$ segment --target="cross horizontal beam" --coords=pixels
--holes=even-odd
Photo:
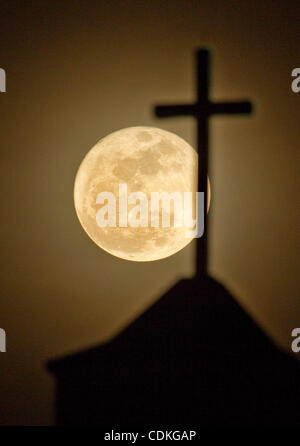
[[[210,102],[202,104],[192,104],[170,105],[162,106],[160,105],[155,107],[155,116],[163,118],[179,116],[193,116],[197,118],[205,117],[218,114],[248,114],[252,112],[252,106],[251,102],[247,101],[239,101],[237,102],[226,102],[214,103]]]
[[[219,114],[248,114],[252,112],[252,103],[248,101],[240,101],[236,102],[228,102],[214,103],[210,103],[209,108],[209,113],[210,115]]]

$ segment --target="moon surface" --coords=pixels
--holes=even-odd
[[[198,156],[195,150],[186,142],[175,134],[157,128],[140,126],[123,129],[115,132],[103,138],[87,153],[80,166],[76,176],[74,188],[74,199],[76,212],[82,226],[91,239],[102,249],[113,255],[126,260],[143,262],[159,260],[172,255],[184,248],[192,239],[186,237],[186,226],[176,227],[172,224],[168,227],[152,227],[150,223],[147,227],[115,227],[98,227],[96,220],[96,215],[101,206],[95,202],[98,194],[102,192],[112,192],[116,198],[116,215],[118,215],[118,202],[119,184],[127,184],[128,196],[132,192],[140,191],[145,193],[148,199],[150,210],[151,192],[182,192],[196,192]],[[128,211],[135,205],[128,205]]]

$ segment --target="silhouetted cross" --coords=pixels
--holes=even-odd
[[[204,192],[205,200],[205,205],[204,209],[206,209],[207,194],[208,153],[209,139],[209,117],[213,115],[222,114],[249,114],[252,110],[252,105],[250,101],[228,102],[218,102],[214,103],[209,100],[210,55],[208,49],[201,49],[196,52],[197,72],[197,102],[193,104],[171,105],[159,105],[155,107],[155,113],[157,117],[193,116],[197,121],[197,142],[199,158],[198,169],[198,191]],[[207,272],[207,216],[205,212],[205,231],[203,236],[197,239],[196,260],[196,274],[202,274]]]

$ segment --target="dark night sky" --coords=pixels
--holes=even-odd
[[[73,183],[78,166],[87,151],[103,136],[120,128],[136,125],[153,125],[172,131],[194,144],[194,124],[190,117],[159,121],[150,114],[153,103],[190,101],[194,99],[193,53],[196,47],[207,45],[213,49],[212,96],[218,100],[251,98],[257,106],[253,117],[222,117],[213,119],[211,129],[210,176],[212,187],[210,258],[209,269],[212,275],[224,283],[277,343],[289,349],[292,329],[299,326],[300,300],[298,295],[296,218],[299,184],[295,160],[299,142],[300,96],[291,91],[291,70],[299,65],[299,2],[191,0],[32,2],[12,1],[0,3],[0,65],[7,72],[7,92],[0,95],[1,199],[1,282],[0,327],[7,331],[7,353],[0,355],[0,424],[48,424],[52,422],[53,383],[45,368],[45,360],[95,344],[112,335],[131,320],[180,277],[193,275],[193,244],[171,258],[148,264],[137,264],[116,259],[97,248],[83,232],[76,218],[73,206]]]

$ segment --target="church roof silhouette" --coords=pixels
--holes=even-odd
[[[61,425],[141,425],[145,426],[178,425],[210,426],[219,425],[291,425],[300,424],[299,397],[299,361],[278,349],[223,286],[207,275],[196,279],[181,280],[137,319],[113,339],[102,345],[49,363],[49,369],[56,376],[56,397],[57,423]]]

